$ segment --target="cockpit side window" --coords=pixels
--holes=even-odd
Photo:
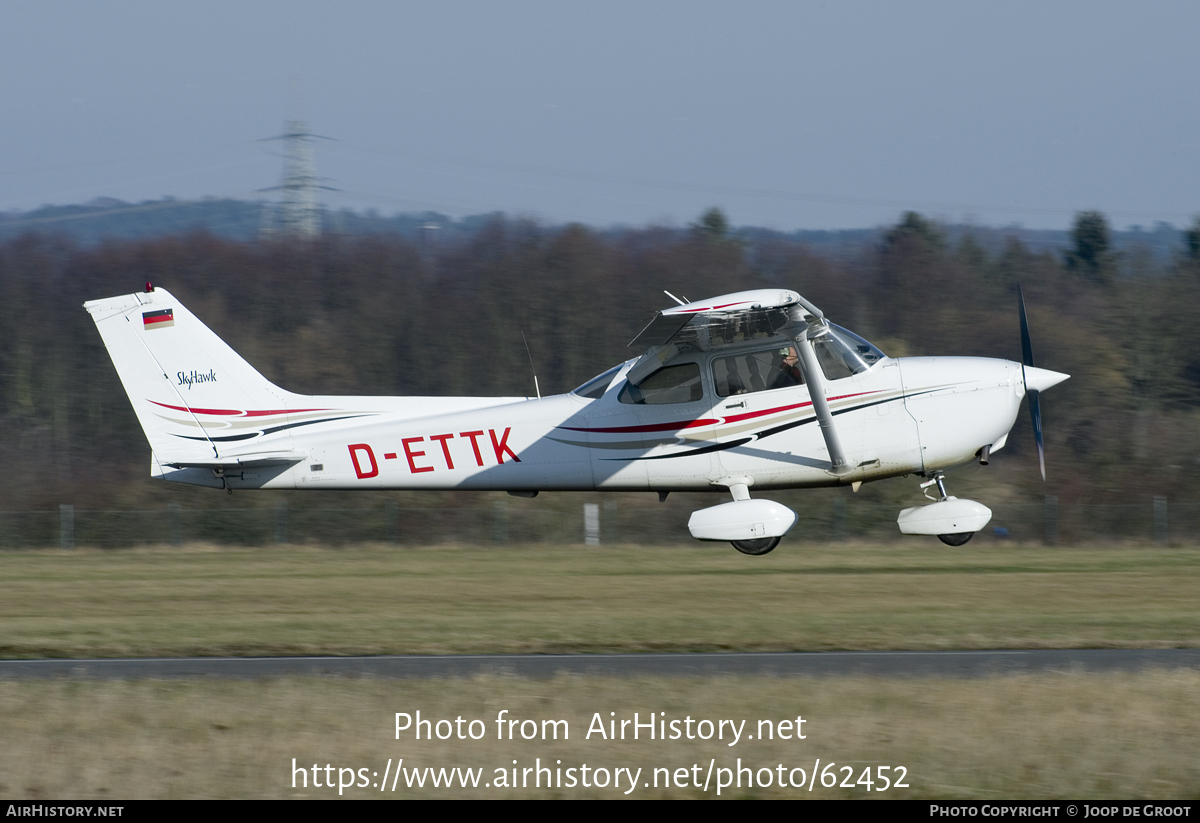
[[[683,363],[676,365],[666,366],[656,370],[646,377],[637,385],[627,383],[621,390],[618,397],[619,402],[627,404],[648,405],[661,405],[691,402],[703,399],[703,389],[699,366],[695,363]]]
[[[796,386],[804,383],[797,361],[797,355],[794,346],[784,346],[763,351],[717,357],[712,360],[713,377],[718,396],[722,397]]]

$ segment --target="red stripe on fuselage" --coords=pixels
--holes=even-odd
[[[728,416],[723,419],[725,423],[731,423],[763,416],[785,411],[812,406],[811,400],[801,403],[793,404],[760,411]]]
[[[644,433],[682,430],[696,427],[736,422],[777,413],[812,406],[810,401],[736,415],[726,416],[720,419],[699,419],[651,425],[601,428],[557,427],[565,430],[594,433]],[[833,401],[878,393],[878,390],[830,397],[826,400]]]
[[[805,402],[737,415],[728,416],[723,418],[725,423],[731,423],[804,407],[808,407],[812,405],[811,401]],[[878,393],[877,391],[856,393],[838,396],[828,397],[826,401],[833,401]]]
[[[336,411],[331,409],[290,409],[286,410],[272,410],[250,411],[245,411],[245,416],[252,417],[306,412],[321,411]]]
[[[199,414],[244,417],[253,417],[317,411],[335,411],[331,409],[304,409],[247,411],[239,410],[205,409],[171,405],[149,400],[153,404],[174,410]]]

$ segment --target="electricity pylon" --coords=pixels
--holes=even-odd
[[[276,224],[268,230],[264,227],[264,234],[276,234],[288,237],[315,238],[320,234],[320,216],[316,200],[316,189],[337,190],[320,184],[315,172],[312,145],[313,139],[332,139],[309,133],[305,120],[290,120],[285,122],[284,133],[265,140],[284,140],[284,174],[280,185],[266,188],[259,191],[283,191]]]

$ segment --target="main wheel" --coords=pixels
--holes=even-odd
[[[945,544],[953,547],[961,546],[968,542],[973,536],[975,532],[966,532],[962,533],[942,534],[938,535],[938,539]]]
[[[781,539],[780,537],[770,537],[757,539],[738,541],[731,541],[732,546],[743,554],[755,556],[759,556],[764,555],[772,551],[779,543]]]

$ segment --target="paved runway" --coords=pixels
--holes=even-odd
[[[293,675],[325,675],[390,678],[464,677],[482,673],[506,673],[542,679],[560,673],[621,676],[653,675],[672,676],[774,675],[781,676],[833,676],[838,675],[970,677],[1045,672],[1098,672],[1188,668],[1200,670],[1200,649],[1077,649],[1073,650],[1031,650],[757,653],[386,656],[358,657],[72,659],[0,660],[0,678],[73,678],[120,679],[208,677],[265,678]]]

